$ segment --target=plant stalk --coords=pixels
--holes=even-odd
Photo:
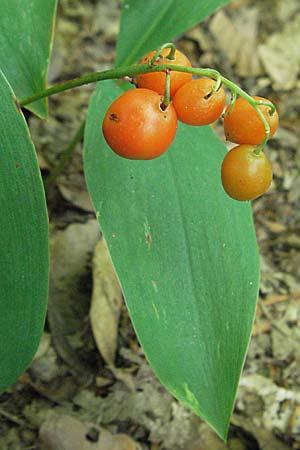
[[[20,100],[19,104],[22,107],[41,99],[52,95],[84,85],[110,79],[119,79],[127,76],[132,77],[141,74],[154,72],[173,71],[190,73],[201,76],[207,76],[216,80],[221,79],[222,83],[242,97],[253,100],[252,97],[232,82],[224,77],[216,70],[207,68],[200,68],[179,66],[175,66],[171,64],[166,64],[150,66],[147,64],[139,64],[117,68],[99,72],[90,73],[77,78],[72,79],[68,81],[56,84],[51,87],[36,93],[30,96]]]
[[[206,76],[217,81],[218,85],[222,84],[228,87],[235,96],[238,95],[250,103],[259,115],[264,124],[266,132],[264,141],[257,147],[257,153],[261,151],[268,139],[270,134],[270,127],[264,115],[258,106],[262,104],[270,107],[272,115],[276,108],[271,102],[260,101],[253,99],[250,95],[230,80],[223,76],[216,70],[208,68],[200,68],[180,66],[175,66],[171,64],[152,65],[146,64],[137,64],[134,65],[112,69],[100,72],[90,73],[74,79],[54,85],[51,87],[36,93],[26,98],[20,100],[19,104],[22,107],[41,99],[52,95],[84,85],[110,79],[118,79],[126,77],[135,77],[136,75],[155,72],[170,72],[175,71],[180,72],[191,73],[200,76]]]

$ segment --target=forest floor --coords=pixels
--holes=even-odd
[[[277,105],[281,120],[280,128],[266,149],[274,167],[274,182],[267,194],[253,202],[254,219],[261,256],[260,294],[253,334],[239,389],[227,444],[223,443],[205,423],[173,398],[158,381],[149,366],[137,341],[124,303],[116,288],[110,261],[96,221],[83,176],[81,144],[77,145],[65,168],[47,188],[50,221],[51,263],[50,294],[47,321],[41,344],[31,367],[0,398],[0,450],[277,450],[300,449],[300,152],[300,51],[300,0],[235,0],[180,38],[177,43],[179,48],[186,52],[196,66],[215,68],[253,95],[267,96]],[[49,84],[85,73],[109,68],[113,65],[120,13],[117,0],[93,1],[60,0],[55,41],[49,76]],[[39,162],[45,181],[84,118],[94,86],[90,85],[50,98],[50,119],[44,122],[31,115],[27,118],[38,153]],[[112,318],[109,306],[112,296],[117,297],[118,312]],[[216,133],[222,135],[222,123],[214,125]],[[95,326],[105,321],[105,328]]]

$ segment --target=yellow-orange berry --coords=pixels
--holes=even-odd
[[[102,128],[104,136],[108,144],[115,153],[125,158],[134,159],[152,159],[158,157],[168,149],[176,135],[177,125],[177,116],[172,104],[165,107],[163,103],[163,98],[157,93],[151,90],[145,89],[133,89],[126,92],[116,99],[108,109],[104,118]]]
[[[221,172],[221,178],[224,189],[229,196],[237,200],[243,201],[248,200],[252,200],[258,197],[268,190],[272,180],[272,168],[269,160],[263,151],[255,153],[256,147],[251,145],[240,145],[235,147],[227,153],[223,161]]]
[[[183,85],[176,93],[173,100],[174,107],[176,111],[179,120],[189,125],[207,125],[216,121],[222,113],[226,102],[226,95],[224,90],[221,86],[216,92],[212,91],[217,81],[205,77],[193,80]]]
[[[164,95],[166,82],[166,72],[151,72],[151,73],[136,75],[136,81],[137,87],[150,89],[155,91],[161,95]],[[170,48],[166,48],[161,51],[159,59],[153,64],[155,65],[170,64],[180,66],[191,67],[191,63],[187,57],[183,53],[178,50],[175,51],[174,59],[172,60],[168,59],[167,56],[170,52]],[[170,97],[172,98],[177,90],[183,85],[192,79],[192,74],[183,72],[173,71],[170,72]],[[156,51],[152,51],[139,62],[143,64],[150,62]]]
[[[224,122],[224,128],[226,139],[239,144],[246,144],[257,145],[264,141],[265,133],[265,128],[262,120],[257,112],[250,104],[250,103],[243,98],[238,98],[236,101],[232,111],[227,115],[225,115]],[[258,105],[259,109],[262,111],[270,126],[270,138],[273,136],[278,126],[279,120],[277,110],[270,116],[270,107],[263,105]],[[259,100],[268,101],[267,99],[257,96],[253,96],[254,99]]]

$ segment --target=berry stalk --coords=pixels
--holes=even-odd
[[[165,48],[169,48],[170,50],[169,55],[168,53],[167,59],[172,60],[174,60],[174,58],[176,50],[176,46],[172,43],[166,43],[157,49],[153,57],[152,58],[149,62],[149,66],[152,66],[158,59],[161,53]]]
[[[271,116],[277,108],[272,103],[266,101],[262,102],[254,99],[245,91],[238,86],[233,82],[222,75],[216,70],[208,68],[202,68],[179,66],[175,66],[171,64],[166,64],[154,65],[154,57],[150,64],[139,64],[111,69],[99,72],[91,73],[60,83],[56,84],[49,88],[45,89],[30,96],[20,100],[19,104],[22,107],[41,99],[68,90],[84,85],[110,79],[118,79],[126,77],[134,77],[138,75],[156,72],[164,72],[169,73],[173,71],[189,73],[200,76],[208,77],[216,81],[216,89],[222,85],[226,86],[231,92],[234,99],[237,95],[245,99],[256,111],[260,117],[265,127],[265,138],[257,148],[256,151],[258,153],[263,149],[270,135],[270,127],[264,115],[259,108],[259,105],[269,106]],[[171,58],[175,48],[176,47],[169,43],[161,47],[154,56],[160,52],[163,48],[170,47],[170,51],[169,58]]]

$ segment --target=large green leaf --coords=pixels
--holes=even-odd
[[[249,341],[257,297],[259,265],[257,246],[252,220],[250,205],[232,200],[223,192],[220,180],[220,167],[226,148],[208,127],[196,127],[180,126],[174,143],[162,157],[151,161],[133,161],[120,158],[107,147],[101,131],[101,123],[105,109],[121,91],[113,83],[106,82],[99,84],[90,105],[85,132],[84,163],[87,182],[99,222],[109,247],[135,329],[149,362],[160,379],[175,396],[208,421],[222,437],[226,436],[237,387]]]
[[[129,64],[139,60],[143,55],[165,42],[173,39],[201,21],[212,13],[218,8],[231,0],[203,0],[199,1],[191,0],[157,0],[148,2],[144,2],[139,0],[124,0],[123,2],[119,37],[117,45],[117,58],[116,62],[117,66]]]
[[[45,317],[48,286],[48,223],[45,199],[43,188],[35,152],[26,124],[21,112],[17,108],[14,95],[4,76],[0,70],[0,96],[1,100],[0,119],[0,238],[1,245],[0,260],[0,393],[10,384],[26,369],[34,355],[41,335]]]
[[[48,66],[52,42],[53,31],[53,27],[57,3],[57,0],[48,0],[44,1],[38,0],[0,0],[0,68],[4,73],[19,100],[46,88]],[[27,108],[42,117],[47,117],[47,100],[44,99],[27,106]]]

